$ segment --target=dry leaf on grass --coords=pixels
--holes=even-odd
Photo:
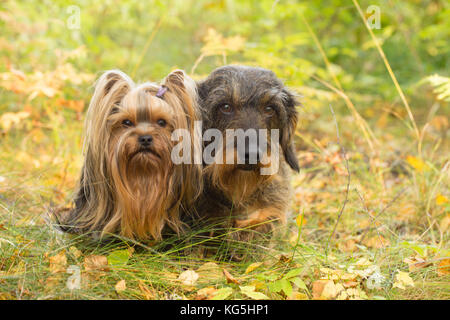
[[[16,125],[23,120],[29,117],[30,116],[29,112],[22,111],[20,112],[15,113],[9,112],[3,113],[0,117],[0,128],[4,128],[3,129],[4,132],[8,132],[14,124],[15,125]]]
[[[106,256],[98,255],[92,255],[85,257],[84,262],[83,264],[86,271],[99,270],[103,271],[107,271],[108,269],[108,261]]]
[[[450,274],[450,258],[447,258],[440,261],[437,267],[437,272],[439,276],[442,276]]]
[[[318,280],[313,283],[313,297],[316,299],[332,299],[336,297],[340,292],[344,290],[344,288],[342,284],[335,284],[334,281],[330,280]]]
[[[339,242],[338,247],[341,251],[346,252],[352,252],[356,250],[357,249],[356,245],[356,241],[353,239],[349,239],[342,242]]]
[[[431,265],[432,263],[421,258],[419,255],[413,257],[407,258],[406,258],[402,261],[408,264],[409,271],[412,272],[425,268]]]
[[[407,163],[412,167],[418,172],[422,172],[428,170],[428,168],[427,164],[420,159],[413,156],[407,156],[406,159]]]
[[[331,281],[332,282],[331,280],[317,280],[312,283],[312,294],[314,299],[320,299],[323,291],[326,284]]]
[[[179,275],[178,280],[184,285],[188,286],[192,286],[195,284],[199,277],[198,273],[192,270],[186,270]]]
[[[340,284],[336,284],[332,281],[328,281],[325,285],[321,294],[322,297],[326,299],[332,299],[336,297],[342,290],[344,290],[343,286]]]
[[[206,287],[197,291],[197,293],[195,299],[198,300],[208,300],[213,298],[217,292],[218,290],[213,287]]]
[[[54,273],[65,272],[66,270],[67,262],[67,258],[64,251],[62,251],[55,256],[49,257],[49,263],[50,263],[49,267],[51,272]]]
[[[307,295],[304,293],[296,291],[293,291],[291,295],[286,299],[289,300],[307,300],[309,299]]]
[[[199,279],[198,282],[202,284],[208,284],[212,281],[221,281],[223,278],[223,272],[221,268],[215,263],[211,262],[209,262],[202,265],[194,271],[199,275]]]
[[[366,258],[361,258],[354,264],[357,266],[369,266],[373,264]]]
[[[366,240],[364,243],[367,247],[371,248],[380,249],[389,246],[390,242],[389,240],[381,236],[375,236]]]
[[[115,289],[117,293],[119,293],[125,291],[127,287],[126,286],[126,281],[124,280],[120,280],[120,282],[119,280],[115,286]]]
[[[212,298],[212,300],[224,300],[230,296],[233,292],[233,289],[229,287],[225,287],[218,290],[217,291]]]
[[[264,300],[269,299],[266,295],[260,292],[256,292],[254,286],[240,286],[241,293],[252,299],[257,300]]]
[[[343,283],[343,286],[346,288],[351,288],[356,287],[359,283],[355,281],[347,281]]]
[[[405,290],[407,286],[411,286],[414,287],[414,283],[412,279],[407,272],[398,271],[395,278],[396,280],[393,285],[393,288],[398,288],[404,290]]]
[[[450,200],[448,198],[441,194],[440,194],[436,196],[436,204],[438,205],[442,205],[447,203],[450,202]]]
[[[69,248],[69,252],[77,259],[82,256],[82,252],[74,246],[72,246]]]
[[[262,262],[257,262],[250,264],[246,269],[245,274],[247,274],[253,271],[262,265]]]
[[[225,276],[228,284],[229,283],[240,284],[240,282],[235,278],[225,269],[223,269],[223,273]]]

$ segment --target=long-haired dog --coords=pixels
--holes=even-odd
[[[162,86],[152,83],[136,84],[123,72],[113,70],[105,73],[97,80],[94,93],[88,109],[85,123],[84,162],[73,209],[57,218],[62,230],[72,233],[93,233],[100,237],[109,234],[118,234],[127,238],[142,240],[161,240],[163,230],[166,226],[178,233],[183,230],[183,223],[180,219],[180,209],[186,212],[200,192],[201,186],[201,166],[193,162],[175,165],[170,156],[175,143],[171,138],[173,131],[177,129],[186,129],[190,134],[190,141],[182,141],[191,148],[193,156],[201,147],[200,133],[195,133],[194,122],[198,117],[196,87],[195,82],[179,69],[171,73],[162,81]]]
[[[273,72],[265,69],[242,66],[224,66],[215,70],[204,80],[197,84],[202,114],[205,152],[211,143],[207,134],[210,129],[218,129],[225,137],[220,149],[212,153],[214,158],[224,158],[223,163],[216,161],[204,165],[204,190],[197,203],[197,210],[201,216],[208,218],[231,217],[232,226],[239,229],[249,229],[266,234],[273,230],[273,221],[286,222],[291,193],[290,182],[290,169],[298,171],[299,167],[294,148],[293,139],[297,121],[296,100],[294,94],[286,88]],[[251,141],[250,134],[244,136],[244,147],[239,149],[235,141],[236,136],[231,136],[231,141],[226,133],[231,129],[249,133],[254,132],[258,139]],[[233,236],[239,240],[248,240],[255,232],[238,231]],[[273,167],[269,173],[263,173],[269,166]],[[265,132],[267,139],[260,139]]]

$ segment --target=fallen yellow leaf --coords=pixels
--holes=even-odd
[[[322,297],[326,299],[331,299],[336,297],[340,291],[344,290],[341,284],[342,289],[336,285],[333,281],[328,281],[325,285],[321,294],[321,298]]]
[[[84,258],[84,267],[86,271],[97,270],[101,270],[105,271],[108,270],[108,261],[106,256],[96,255],[91,255]]]
[[[196,299],[199,300],[203,300],[208,299],[208,300],[214,297],[214,296],[218,290],[213,287],[206,287],[197,291],[197,294]]]
[[[183,285],[192,286],[194,285],[197,280],[198,280],[199,276],[195,271],[191,270],[186,270],[179,275],[178,279]]]
[[[326,284],[332,280],[317,280],[312,283],[312,294],[314,299],[319,299],[322,295],[322,293]]]
[[[378,249],[384,248],[390,245],[390,241],[382,236],[375,236],[373,237],[368,239],[363,243],[368,247]]]
[[[414,283],[412,279],[407,272],[398,271],[398,272],[396,275],[396,280],[394,284],[393,283],[393,288],[399,288],[403,290],[407,289],[406,288],[406,286],[410,286],[414,287]]]
[[[291,295],[286,299],[289,300],[308,300],[308,296],[304,293],[296,291],[293,291]]]
[[[223,271],[223,275],[224,274],[227,280],[227,283],[241,284],[240,283],[236,278],[234,278],[224,267]]]
[[[215,280],[220,280],[223,278],[223,274],[222,270],[217,264],[212,262],[208,262],[199,267],[196,271],[199,276],[199,282],[204,283],[210,283],[210,281]]]
[[[78,258],[82,256],[82,252],[74,246],[71,246],[69,249],[69,251],[74,257],[78,259]]]
[[[437,272],[439,276],[442,276],[450,274],[450,258],[447,258],[440,261],[437,268]]]
[[[356,241],[353,239],[349,239],[339,243],[338,246],[339,249],[344,252],[352,252],[356,250],[357,249],[356,245]]]
[[[247,274],[253,271],[258,268],[258,267],[262,265],[262,262],[256,262],[251,264],[247,267],[247,268],[245,272],[245,274]]]
[[[115,286],[115,291],[119,293],[124,291],[125,289],[126,291],[126,281],[124,280],[120,280]]]
[[[408,264],[409,271],[412,272],[413,272],[431,265],[431,262],[425,260],[418,256],[415,257],[407,258],[406,257],[403,261]]]
[[[30,116],[30,114],[31,113],[22,111],[17,113],[7,112],[5,113],[0,116],[0,127],[2,127],[6,133],[9,131],[13,125],[17,125],[19,123],[24,119]]]
[[[413,156],[407,156],[406,160],[410,166],[414,168],[416,171],[421,172],[422,172],[427,169],[427,165],[420,159],[417,158]]]
[[[50,265],[49,267],[51,272],[53,273],[64,272],[66,271],[67,262],[67,258],[64,251],[62,251],[55,256],[49,257],[49,261]]]
[[[441,194],[439,194],[436,198],[436,204],[438,205],[442,205],[449,202],[449,199],[443,195]]]

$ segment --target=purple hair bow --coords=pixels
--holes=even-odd
[[[158,91],[156,95],[156,97],[157,97],[162,99],[164,94],[166,93],[167,89],[167,87],[163,86],[161,86]]]

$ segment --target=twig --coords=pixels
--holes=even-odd
[[[204,59],[205,55],[203,52],[196,60],[194,63],[193,67],[191,68],[191,72],[189,73],[194,74],[195,71],[198,66],[203,59]]]
[[[365,200],[358,190],[357,187],[355,190],[358,195],[363,206],[364,210],[368,215],[371,220],[371,222],[374,227],[375,231],[376,231],[382,247],[383,249],[385,248],[384,245],[381,235],[379,232],[378,228],[375,223],[375,217],[371,215],[369,210],[365,203]],[[361,244],[363,240],[365,235],[362,237],[361,238],[360,242]],[[367,233],[368,232],[364,233],[367,234]]]
[[[345,161],[348,176],[346,190],[345,199],[343,204],[339,212],[336,223],[330,236],[327,242],[326,250],[325,254],[327,258],[328,256],[328,251],[330,242],[336,232],[337,226],[343,213],[348,200],[349,191],[351,178],[351,174],[345,149],[341,144],[340,142],[340,138],[338,125],[334,111],[331,104],[329,105],[330,109],[333,116],[336,128],[337,136],[337,144],[339,145],[342,152],[342,155]]]

